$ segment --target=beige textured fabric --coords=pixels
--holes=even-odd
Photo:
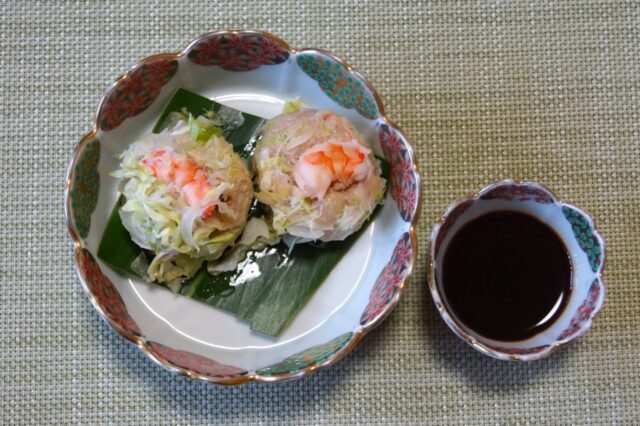
[[[469,424],[637,424],[639,416],[640,242],[640,3],[633,1],[426,1],[302,2],[288,0],[240,2],[0,2],[0,158],[0,239],[0,340],[0,415],[2,424],[94,423],[187,424],[217,423],[364,424],[400,423]],[[90,127],[96,105],[109,82],[137,60],[153,53],[178,50],[200,33],[223,28],[257,28],[278,34],[295,46],[328,48],[366,75],[383,96],[390,117],[398,121],[416,148],[424,182],[424,204],[419,228],[420,254],[413,282],[394,314],[341,363],[303,380],[277,385],[248,385],[226,388],[191,381],[163,371],[101,321],[77,282],[63,216],[63,192],[66,165],[75,144]],[[453,336],[437,315],[426,287],[426,241],[432,225],[451,200],[505,176],[538,180],[591,213],[608,245],[605,307],[589,334],[545,360],[528,364],[498,362],[480,355]]]

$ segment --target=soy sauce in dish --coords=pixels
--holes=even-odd
[[[442,280],[445,301],[458,319],[475,332],[488,338],[501,341],[514,341],[526,339],[542,331],[552,324],[562,313],[571,292],[571,264],[567,249],[555,231],[532,216],[514,211],[498,211],[483,215],[464,225],[453,238],[444,254]]]

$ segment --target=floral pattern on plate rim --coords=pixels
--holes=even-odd
[[[229,71],[248,71],[256,69],[264,65],[275,65],[285,62],[291,54],[288,49],[273,39],[264,35],[248,33],[250,34],[214,34],[198,40],[190,49],[188,55],[189,60],[195,64],[207,66],[216,66]]]
[[[412,221],[418,206],[419,193],[418,180],[407,142],[404,138],[398,131],[387,124],[381,124],[379,130],[379,136],[381,147],[386,159],[391,164],[390,191],[391,196],[395,200],[400,212],[401,217],[407,222]]]
[[[147,109],[159,95],[161,88],[169,82],[177,72],[179,61],[171,59],[156,59],[144,63],[125,75],[121,83],[117,84],[101,105],[97,119],[100,129],[107,131],[115,129],[127,118],[135,116]]]
[[[175,366],[195,373],[206,377],[225,378],[236,377],[246,375],[247,371],[236,367],[219,363],[203,356],[186,351],[173,349],[157,342],[148,342],[147,346],[151,354],[164,360]]]
[[[73,178],[69,195],[71,202],[71,212],[78,235],[82,238],[86,238],[90,230],[91,220],[91,216],[97,205],[100,182],[100,178],[97,169],[100,157],[100,144],[98,139],[93,139],[86,144],[78,157],[78,160],[73,170]]]
[[[318,52],[307,52],[303,51],[296,55],[297,64],[308,76],[315,80],[326,95],[340,105],[348,109],[355,109],[364,117],[370,119],[376,119],[379,115],[375,99],[368,89],[366,84],[343,64],[332,57]]]
[[[257,373],[262,375],[269,376],[284,374],[293,374],[313,365],[321,364],[329,359],[343,349],[351,340],[353,336],[354,332],[348,332],[333,339],[326,343],[314,346],[287,358],[281,362],[258,370]]]
[[[79,262],[79,269],[89,292],[93,295],[95,303],[100,308],[107,318],[124,330],[131,333],[136,336],[141,335],[141,331],[138,325],[129,314],[126,306],[122,298],[112,282],[105,276],[91,253],[85,247],[80,251]]]
[[[403,283],[409,268],[412,257],[412,252],[411,239],[409,233],[406,233],[401,236],[394,249],[391,259],[383,269],[375,282],[370,295],[368,304],[363,313],[360,320],[361,325],[367,324],[373,321],[385,312],[387,307],[391,302],[397,293],[398,289]]]

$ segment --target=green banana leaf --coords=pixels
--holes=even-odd
[[[311,243],[296,245],[291,254],[283,243],[257,251],[249,251],[246,260],[234,271],[211,276],[204,266],[194,277],[183,281],[179,293],[228,312],[250,323],[251,330],[272,336],[278,336],[307,302],[340,260],[369,225],[380,208],[379,206],[359,231],[343,241],[319,245]],[[111,267],[125,274],[136,275],[130,265],[143,252],[149,260],[154,254],[142,251],[132,240],[120,220],[118,210],[123,201],[122,196],[113,208],[98,249],[98,257]],[[186,110],[196,117],[212,110],[217,112],[222,106],[209,99],[182,89],[178,89],[163,111],[153,131],[160,132],[169,125],[171,113]],[[253,154],[257,137],[265,120],[252,115],[242,113],[244,119],[239,127],[222,128],[223,134],[241,156],[248,158]],[[382,159],[383,176],[389,177],[389,164]],[[250,213],[257,216],[262,214],[256,204]]]

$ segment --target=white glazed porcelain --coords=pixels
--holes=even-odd
[[[412,149],[399,129],[385,115],[380,98],[367,82],[348,65],[325,51],[315,50],[297,51],[275,36],[257,31],[224,31],[199,37],[180,53],[158,55],[145,59],[115,81],[107,91],[99,107],[94,129],[82,139],[75,151],[68,170],[66,201],[67,222],[74,243],[80,279],[94,305],[107,322],[162,366],[190,377],[225,384],[241,383],[253,380],[268,382],[299,378],[338,360],[351,350],[363,335],[382,321],[398,302],[411,274],[417,246],[415,229],[420,203],[420,185]],[[371,144],[376,154],[385,157],[393,167],[390,187],[381,213],[334,270],[281,336],[273,338],[250,331],[249,325],[222,311],[113,271],[97,259],[96,253],[109,213],[117,198],[116,180],[109,175],[118,165],[117,154],[150,130],[168,100],[177,88],[184,88],[234,108],[267,118],[280,114],[285,102],[297,98],[309,107],[330,109],[346,116]]]
[[[572,205],[559,201],[552,192],[536,182],[518,182],[511,180],[504,180],[487,186],[473,196],[458,200],[448,207],[440,221],[435,225],[430,238],[430,290],[439,313],[452,331],[480,352],[502,360],[533,360],[547,356],[561,346],[583,334],[590,328],[593,318],[601,308],[604,300],[604,287],[601,277],[605,259],[604,242],[595,230],[593,220],[583,211]],[[442,262],[448,246],[457,232],[470,221],[490,212],[508,210],[529,214],[537,218],[554,230],[567,247],[572,265],[572,290],[567,303],[561,315],[551,326],[528,339],[514,342],[505,342],[490,339],[476,333],[459,320],[448,308],[442,289]]]

